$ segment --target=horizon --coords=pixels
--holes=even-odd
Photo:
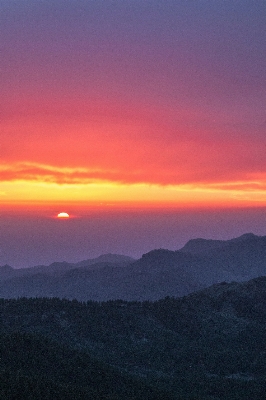
[[[38,265],[48,265],[54,262],[76,262],[109,253],[123,254],[135,258],[140,258],[143,254],[155,249],[164,248],[171,250],[177,250],[184,246],[190,239],[200,238],[207,239],[228,240],[246,233],[251,233],[261,236],[266,235],[266,208],[247,209],[193,210],[173,209],[169,210],[161,209],[109,209],[104,212],[100,209],[94,209],[89,212],[78,213],[77,208],[73,218],[61,220],[55,217],[60,210],[49,209],[41,214],[26,213],[18,215],[12,213],[0,214],[0,265],[7,264],[16,268],[23,268]]]
[[[87,260],[96,260],[102,257],[103,256],[113,256],[111,255],[120,256],[131,257],[133,261],[132,262],[136,261],[143,257],[146,254],[153,251],[160,250],[173,251],[177,251],[182,250],[184,246],[190,242],[194,240],[202,240],[211,241],[209,240],[226,242],[234,239],[238,239],[243,237],[252,236],[260,238],[264,236],[265,235],[256,235],[252,232],[249,232],[242,234],[239,236],[228,239],[223,239],[197,238],[189,239],[185,244],[185,245],[179,248],[175,250],[171,250],[164,248],[159,248],[153,249],[147,252],[148,253],[144,253],[138,258],[133,257],[126,255],[128,254],[108,253],[102,253],[97,256],[92,258],[88,258]],[[61,261],[55,261],[50,264],[42,265],[44,264],[39,264],[29,267],[23,266],[25,267],[12,267],[10,264],[0,265],[0,268],[8,266],[14,269],[19,269],[32,268],[42,266],[48,266],[59,263],[65,263],[70,264],[72,263],[65,260]],[[86,260],[81,259],[77,261],[73,261],[73,265],[79,262],[86,261]]]

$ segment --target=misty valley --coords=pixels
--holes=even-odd
[[[109,254],[76,263],[56,262],[48,266],[41,265],[31,268],[15,269],[8,265],[0,266],[0,399],[137,399],[216,400],[265,399],[266,384],[266,236],[258,236],[251,233],[229,240],[192,239],[182,248],[175,251],[157,249],[145,254],[138,260],[123,255]]]

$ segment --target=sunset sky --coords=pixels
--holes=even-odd
[[[79,215],[90,207],[113,208],[127,207],[152,209],[158,207],[196,210],[201,209],[257,208],[266,206],[266,2],[261,0],[82,0],[0,0],[0,210],[38,212],[72,211]]]

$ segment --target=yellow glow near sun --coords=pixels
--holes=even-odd
[[[77,205],[104,204],[109,205],[121,204],[158,206],[169,205],[173,206],[188,207],[202,206],[207,207],[247,205],[266,205],[266,190],[247,190],[241,187],[225,187],[221,188],[217,187],[189,185],[170,186],[166,186],[143,184],[134,184],[130,185],[108,182],[102,182],[83,184],[60,184],[44,182],[24,181],[1,182],[0,201],[0,206],[13,204],[22,205],[37,203],[53,205],[59,207],[69,207],[73,204]],[[59,218],[72,218],[72,216],[58,216],[65,213],[60,212],[57,216]]]
[[[58,213],[57,217],[59,218],[66,219],[64,218],[69,218],[70,217],[68,213],[64,212],[59,212],[61,213]]]

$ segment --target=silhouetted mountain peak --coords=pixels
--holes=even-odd
[[[156,249],[158,250],[153,250],[145,254],[144,253],[142,257],[139,261],[135,262],[137,263],[156,266],[160,265],[162,267],[172,267],[177,265],[178,264],[182,263],[186,264],[191,262],[195,257],[193,255],[184,253],[179,251],[174,251],[163,249]]]
[[[246,233],[242,235],[241,236],[230,240],[230,242],[239,242],[244,241],[257,239],[261,237],[262,236],[258,236],[252,233]]]
[[[13,271],[13,268],[7,264],[6,264],[2,266],[0,266],[0,268],[1,272],[8,271]]]
[[[212,250],[220,248],[226,243],[226,241],[209,239],[198,238],[196,239],[192,239],[187,242],[184,247],[179,250],[182,252],[186,252],[194,254],[198,254],[203,253],[209,250]]]
[[[79,262],[74,265],[79,266],[84,266],[93,264],[106,263],[112,263],[117,264],[134,262],[136,260],[135,259],[129,256],[122,255],[118,254],[107,253],[107,254],[100,255],[99,257],[92,259],[84,260]]]
[[[214,251],[228,246],[235,243],[248,242],[263,238],[252,233],[246,233],[239,237],[228,240],[201,239],[203,238],[192,239],[187,242],[184,247],[179,250],[182,252],[187,252],[193,254],[200,254]]]
[[[141,258],[143,260],[149,259],[149,260],[168,257],[174,256],[175,252],[170,250],[164,249],[160,248],[162,249],[156,249],[152,250],[147,253],[143,254]]]

